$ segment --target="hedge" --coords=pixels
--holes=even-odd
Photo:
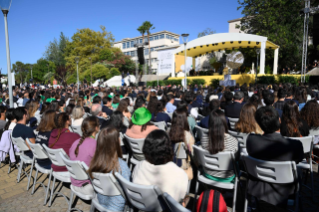
[[[177,79],[179,80],[159,80],[159,84],[160,86],[173,85],[181,85],[182,79]],[[187,84],[192,86],[197,85],[205,85],[206,81],[203,79],[192,79],[194,80],[187,79]],[[147,87],[148,86],[156,87],[157,85],[157,81],[148,81],[147,83]]]
[[[286,83],[297,84],[301,81],[301,77],[289,76],[284,75],[280,75],[276,81],[275,76],[261,76],[257,78],[257,83],[262,84],[267,84],[282,83]],[[309,76],[306,76],[305,80],[307,84],[309,81]]]

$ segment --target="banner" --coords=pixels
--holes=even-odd
[[[158,71],[158,75],[167,75],[173,73],[174,69],[175,59],[174,61],[175,54],[174,56],[175,49],[168,49],[166,50],[159,50],[158,53],[158,66],[159,64]]]

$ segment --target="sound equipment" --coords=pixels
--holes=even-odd
[[[318,85],[319,80],[319,76],[310,76],[309,79],[309,84],[312,85]]]
[[[145,65],[144,52],[144,47],[138,47],[137,51],[138,55],[138,58],[139,64],[143,65],[144,63]]]

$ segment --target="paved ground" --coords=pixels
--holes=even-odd
[[[30,185],[31,190],[27,191],[27,178],[23,176],[23,178],[20,183],[16,183],[17,169],[13,169],[10,174],[7,174],[8,170],[8,165],[1,164],[0,171],[0,212],[36,212],[60,212],[67,211],[68,206],[65,199],[62,197],[55,198],[51,207],[43,206],[45,196],[44,193],[44,189],[37,184],[35,188],[39,187],[32,196],[31,194],[32,186],[32,179]],[[302,206],[304,212],[319,212],[319,175],[317,171],[318,166],[314,166],[315,192],[315,202],[312,202],[311,197],[311,192],[304,187],[302,191]],[[259,203],[260,210],[256,210],[254,211],[265,212],[280,212],[285,210],[280,210],[270,205],[263,203]],[[76,208],[85,211],[89,211],[90,206],[90,202],[85,202],[79,199],[76,203]],[[239,191],[238,194],[238,200],[237,211],[242,211],[243,194]],[[68,196],[70,195],[70,190],[67,185],[62,188],[61,192]],[[225,197],[228,206],[232,206],[232,201],[231,194],[229,199],[227,193]],[[193,201],[191,199],[189,206],[191,209]],[[45,175],[40,178],[41,182],[45,179]],[[310,181],[310,177],[307,183],[309,185]],[[33,176],[35,175],[35,171],[33,171]],[[47,179],[44,184],[47,185]],[[241,184],[245,185],[245,181]]]

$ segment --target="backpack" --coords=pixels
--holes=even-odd
[[[198,200],[197,205],[197,212],[228,212],[227,207],[223,197],[220,193],[219,191],[213,190],[207,190],[203,192],[202,192]]]

